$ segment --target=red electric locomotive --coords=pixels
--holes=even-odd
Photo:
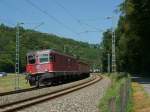
[[[67,79],[67,80],[73,78],[81,77],[85,77],[89,76],[90,70],[89,65],[83,62],[78,60],[75,58],[71,56],[66,55],[53,50],[39,50],[41,51],[36,51],[27,53],[27,62],[26,71],[28,74],[27,80],[28,80],[31,86],[37,86],[37,87],[41,84],[47,85],[51,85],[53,83],[58,83]]]

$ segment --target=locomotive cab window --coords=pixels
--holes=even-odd
[[[49,58],[50,62],[55,62],[55,56],[54,55],[50,55]]]
[[[28,58],[28,63],[30,64],[34,64],[35,62],[35,56],[33,55],[29,55]]]
[[[48,60],[48,54],[41,54],[40,56],[39,54],[39,59],[40,63],[43,63],[48,62],[49,58]]]

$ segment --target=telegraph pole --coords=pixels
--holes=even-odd
[[[16,75],[15,78],[15,90],[19,89],[19,23],[17,23],[16,32],[16,57],[15,70]]]
[[[19,34],[20,36],[19,32],[20,34],[19,29],[20,24],[24,24],[22,23],[17,23],[16,30],[16,57],[15,70],[16,75],[15,78],[15,90],[18,90],[19,88],[19,70],[20,72],[19,68],[20,64],[19,66],[19,55],[20,51],[19,53],[20,43],[20,38]]]
[[[109,74],[110,72],[110,53],[108,53],[108,61],[107,59],[108,63],[108,67],[107,70]]]
[[[110,16],[112,17],[108,17],[105,19],[112,19],[112,61],[111,59],[112,63],[112,72],[116,72],[116,56],[115,43],[116,43],[115,40],[115,25],[114,22],[115,22],[114,18],[115,20],[114,16]]]
[[[16,57],[15,62],[16,60],[15,67],[15,75],[16,73],[15,80],[15,90],[18,90],[19,88],[19,75],[20,71],[19,66],[20,68],[19,59],[20,55],[19,57],[20,52],[20,48],[19,50],[20,46],[20,33],[19,29],[20,25],[25,24],[23,23],[19,23],[18,21],[16,28]],[[44,22],[41,23],[38,25],[33,28],[36,29],[45,23],[42,23]]]
[[[114,27],[112,28],[112,72],[116,72],[115,29]],[[112,18],[113,19],[113,18]],[[113,20],[112,20],[113,21]]]

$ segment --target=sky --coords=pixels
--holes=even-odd
[[[124,0],[0,0],[0,22],[13,27],[17,25],[17,22],[23,23],[25,23],[20,25],[23,27],[29,29],[33,29],[41,32],[58,35],[58,36],[63,37],[70,38],[78,41],[89,42],[87,43],[97,44],[101,42],[102,40],[102,33],[107,30],[106,29],[117,26],[116,25],[118,20],[119,14],[114,12],[118,7],[118,5]],[[114,18],[107,19],[107,17],[112,17]]]

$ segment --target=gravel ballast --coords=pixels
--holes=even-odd
[[[92,75],[91,77],[81,80],[65,84],[60,85],[58,86],[54,86],[46,88],[39,89],[31,91],[23,92],[15,94],[6,95],[4,96],[0,96],[0,106],[1,106],[11,103],[16,102],[18,101],[27,99],[35,97],[46,94],[52,93],[60,90],[69,88],[70,87],[84,83],[85,83],[94,79],[94,78]]]
[[[97,83],[96,83],[92,85],[76,91],[60,97],[53,99],[49,101],[44,102],[30,107],[23,110],[17,111],[20,112],[99,112],[98,105],[100,100],[104,94],[108,86],[110,85],[111,81],[107,78],[103,78],[102,80]]]

